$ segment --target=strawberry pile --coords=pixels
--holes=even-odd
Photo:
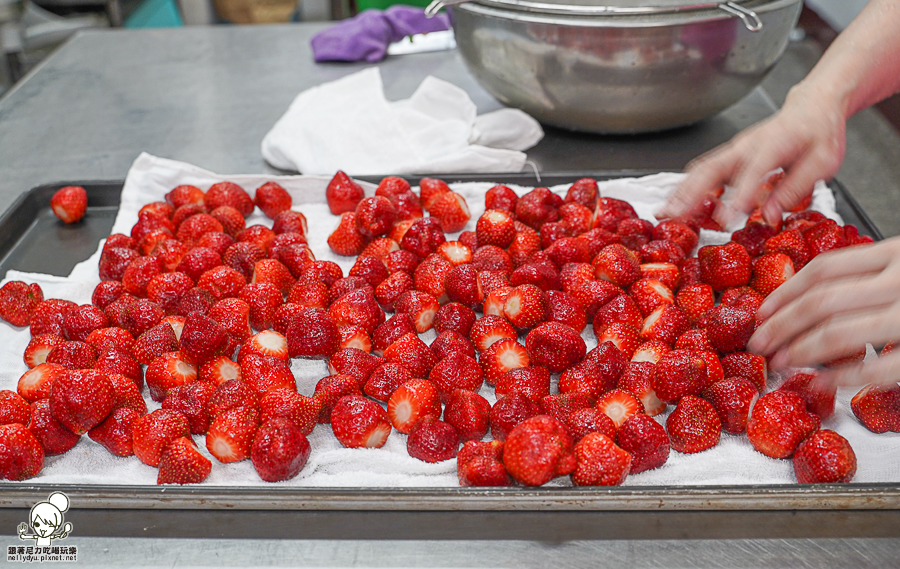
[[[318,424],[328,424],[343,447],[379,448],[395,430],[405,435],[409,455],[428,463],[456,458],[461,486],[540,485],[569,474],[576,485],[617,485],[629,475],[662,466],[671,452],[698,453],[717,445],[723,432],[746,436],[757,451],[774,458],[792,457],[798,482],[849,482],[857,466],[847,439],[819,426],[834,410],[834,394],[814,389],[813,374],[795,374],[776,390],[769,390],[765,358],[745,351],[761,300],[816,255],[828,250],[871,242],[850,225],[842,227],[813,210],[795,211],[778,227],[768,227],[755,214],[728,244],[697,247],[700,228],[720,229],[710,218],[713,199],[696,216],[650,224],[625,201],[600,197],[594,179],[577,180],[563,197],[541,187],[520,196],[504,185],[485,193],[485,213],[455,240],[446,239],[471,221],[466,200],[441,180],[423,178],[418,195],[401,177],[384,178],[372,197],[340,171],[326,188],[326,201],[338,224],[326,242],[335,254],[357,257],[347,276],[334,262],[317,260],[307,242],[307,222],[282,187],[271,181],[250,194],[234,183],[175,187],[161,201],[144,205],[130,235],[112,234],[104,244],[91,305],[44,298],[39,286],[12,281],[0,288],[0,317],[16,326],[29,326],[32,337],[23,359],[30,369],[19,379],[17,391],[0,391],[0,477],[17,481],[37,475],[46,456],[67,452],[85,435],[117,456],[130,456],[159,469],[158,484],[199,483],[208,477],[213,463],[196,448],[193,436],[204,436],[207,452],[222,464],[249,459],[263,481],[287,480],[299,474],[313,451],[307,437]],[[900,431],[900,386],[864,388],[852,401],[853,413],[873,432]],[[293,358],[327,359],[330,375],[319,380],[313,393],[300,394],[289,364]],[[271,227],[244,223],[257,206],[272,222]],[[599,344],[589,352],[582,333],[590,327]],[[494,405],[480,393],[485,383],[495,391]],[[162,406],[149,414],[145,395]],[[421,336],[432,328],[437,337],[428,345]],[[858,359],[862,352],[850,354],[835,364]]]

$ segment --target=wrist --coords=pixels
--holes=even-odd
[[[784,106],[800,108],[805,110],[816,109],[821,113],[831,116],[837,115],[846,121],[857,109],[853,108],[852,98],[854,90],[837,85],[819,84],[811,76],[803,81],[793,86],[787,94]]]

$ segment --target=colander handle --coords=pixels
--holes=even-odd
[[[753,11],[729,1],[724,3],[718,4],[718,8],[741,19],[747,29],[752,32],[758,32],[762,30],[763,24],[758,15]]]
[[[433,0],[424,10],[426,17],[431,18],[437,15],[440,10],[447,6],[457,5],[467,2],[471,0]]]

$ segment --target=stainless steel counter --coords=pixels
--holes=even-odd
[[[190,162],[221,173],[275,172],[260,158],[259,141],[300,91],[363,68],[355,64],[313,65],[308,41],[321,25],[252,26],[82,33],[59,50],[0,101],[0,203],[9,205],[19,194],[39,184],[59,181],[121,179],[141,151]],[[358,535],[350,542],[332,539],[339,520],[328,520],[329,537],[311,542],[277,542],[255,532],[247,541],[196,541],[167,534],[163,517],[148,514],[147,539],[85,537],[78,542],[78,519],[105,515],[115,525],[115,512],[72,512],[75,531],[69,541],[80,546],[86,564],[118,566],[175,565],[474,566],[621,565],[636,567],[679,566],[895,566],[900,544],[893,540],[864,540],[865,535],[897,536],[894,524],[878,523],[878,514],[849,514],[839,529],[824,527],[809,539],[775,539],[774,527],[791,528],[794,514],[807,528],[816,513],[753,514],[732,518],[717,528],[717,517],[680,516],[672,526],[654,517],[653,540],[634,543],[598,540],[546,544],[536,537],[534,519],[527,525],[529,542],[505,541],[493,548],[480,541],[371,542]],[[764,85],[731,109],[701,124],[673,132],[635,137],[601,137],[548,129],[544,140],[528,156],[544,173],[628,169],[679,170],[690,159],[770,114],[811,55],[805,46],[792,46],[785,63]],[[850,123],[848,155],[842,179],[888,236],[900,232],[891,201],[900,199],[897,187],[900,147],[893,132],[873,115],[863,114]],[[429,73],[465,88],[483,113],[499,106],[467,73],[455,51],[392,58],[380,64],[390,100],[407,97]],[[608,538],[647,537],[635,520],[608,534]],[[585,519],[598,527],[615,523],[624,515]],[[668,535],[693,538],[714,537],[731,541],[670,541]],[[272,524],[290,523],[282,514],[270,517]],[[688,519],[700,520],[696,528],[678,526]],[[514,525],[500,533],[508,539],[516,534]],[[0,533],[10,535],[15,529],[3,527]],[[13,538],[0,538],[8,546]]]

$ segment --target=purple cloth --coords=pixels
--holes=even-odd
[[[381,60],[386,56],[388,45],[410,35],[450,29],[447,14],[439,14],[433,18],[427,18],[424,13],[424,9],[410,6],[396,5],[382,11],[374,9],[366,10],[354,17],[343,21],[319,33],[312,38],[311,44],[316,62],[332,61],[359,61],[376,62]]]

